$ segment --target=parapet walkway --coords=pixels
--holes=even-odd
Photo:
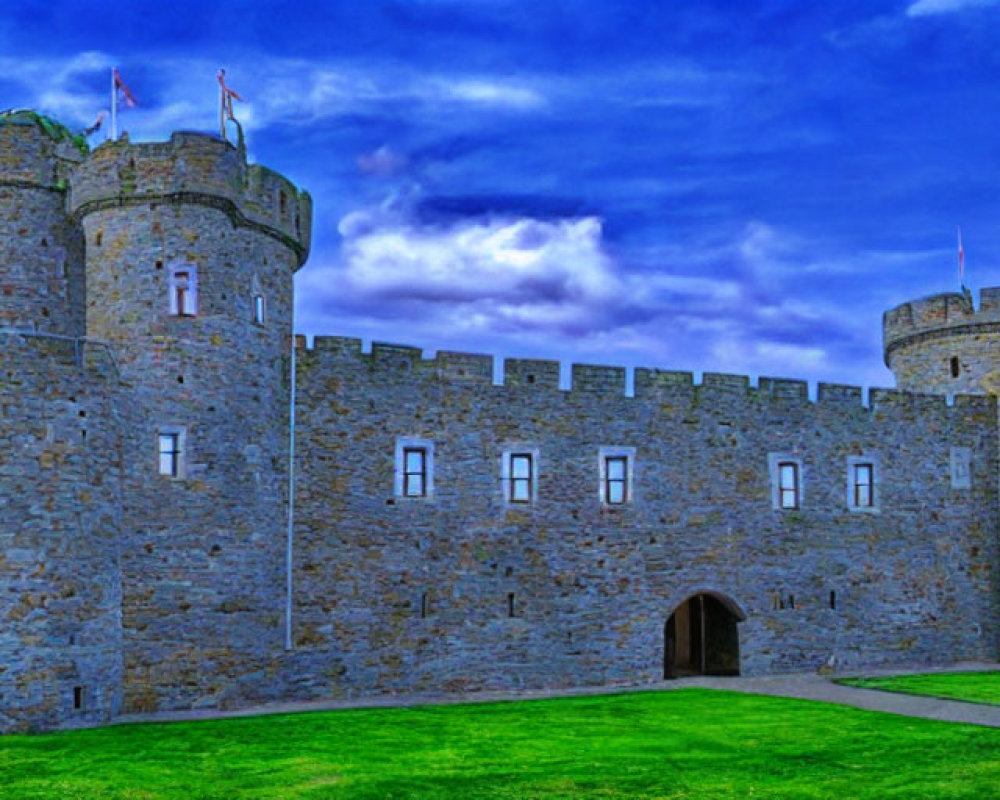
[[[754,677],[716,677],[700,676],[669,681],[655,687],[654,691],[688,688],[707,688],[836,703],[863,709],[914,717],[980,725],[1000,728],[1000,706],[857,688],[836,684],[829,678],[814,674],[789,674],[785,675]],[[111,724],[126,724],[144,722],[188,721],[308,711],[479,703],[648,691],[652,687],[622,686],[553,690],[509,691],[488,691],[459,694],[432,694],[416,696],[383,696],[342,700],[324,700],[276,703],[229,711],[205,709],[122,715]],[[962,671],[1000,671],[1000,662],[964,662],[948,667],[899,667],[889,670],[871,670],[859,673],[867,676]]]

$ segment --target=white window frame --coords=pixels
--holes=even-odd
[[[155,465],[157,474],[161,477],[173,480],[184,479],[186,472],[186,454],[187,450],[186,439],[186,430],[183,426],[165,425],[157,428],[155,440]],[[161,448],[161,437],[175,437],[176,447],[173,464],[175,468],[174,472],[169,473],[162,470],[162,456],[164,452]]]
[[[530,446],[511,445],[503,448],[501,462],[501,487],[504,504],[521,507],[534,505],[538,499],[539,448]],[[517,456],[527,456],[530,460],[529,495],[528,500],[514,500],[513,495],[515,483],[513,472],[513,459]]]
[[[846,478],[846,501],[848,510],[852,512],[865,513],[880,513],[879,467],[877,458],[870,454],[863,454],[859,456],[848,456],[846,460],[847,471]],[[870,505],[858,505],[856,501],[856,468],[860,466],[867,466],[871,467]]]
[[[175,264],[169,266],[168,287],[168,305],[170,315],[179,317],[196,316],[198,312],[198,279],[196,266],[187,264]],[[183,296],[178,292],[181,288],[179,275],[186,275]]]
[[[434,494],[434,442],[427,439],[411,437],[400,437],[396,439],[395,453],[394,496],[412,499],[432,498]],[[407,450],[424,450],[424,495],[407,495],[405,483],[405,454]]]
[[[792,512],[803,509],[805,505],[805,471],[801,458],[787,453],[768,453],[768,468],[771,485],[771,491],[772,509],[785,512]],[[796,477],[795,495],[796,501],[796,506],[782,506],[781,466],[786,464],[794,465]]]
[[[634,477],[636,448],[623,446],[600,446],[598,454],[599,484],[598,489],[600,503],[605,506],[612,507],[625,507],[633,504],[635,496],[635,484]],[[609,458],[624,458],[626,462],[624,489],[624,502],[616,503],[609,502],[607,496],[607,462]]]

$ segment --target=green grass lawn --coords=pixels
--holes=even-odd
[[[697,689],[477,705],[339,711],[185,723],[131,725],[43,735],[0,737],[0,798],[36,798],[184,798],[581,798],[1000,798],[1000,730],[893,716],[822,703]]]
[[[1000,705],[1000,671],[966,672],[902,675],[878,677],[849,678],[839,679],[838,683],[857,687],[962,700],[973,702]]]

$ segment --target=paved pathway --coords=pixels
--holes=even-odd
[[[210,719],[305,711],[411,706],[416,705],[474,703],[620,693],[651,690],[672,690],[684,688],[709,688],[831,702],[860,708],[916,717],[1000,727],[1000,706],[994,706],[843,686],[815,673],[755,677],[693,677],[666,682],[655,687],[638,686],[526,691],[500,691],[412,696],[383,696],[345,700],[323,700],[269,704],[232,711],[210,709],[125,715],[114,720],[113,724]],[[1000,662],[980,663],[966,662],[947,667],[900,667],[890,670],[872,670],[862,673],[867,675],[964,671],[1000,671]]]
[[[981,725],[1000,728],[1000,706],[859,688],[837,684],[825,677],[813,674],[796,674],[780,676],[725,678],[703,677],[684,679],[684,685],[829,702],[866,709],[908,716]],[[1000,664],[965,664],[957,669],[939,670],[917,669],[895,669],[881,674],[970,670],[1000,670]],[[865,675],[879,674],[866,671]]]

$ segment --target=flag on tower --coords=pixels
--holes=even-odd
[[[102,109],[97,116],[93,124],[84,130],[84,136],[90,136],[101,128],[106,115],[106,112]]]
[[[117,67],[113,68],[113,79],[115,91],[121,90],[125,104],[129,107],[137,107],[137,101],[132,93],[122,80]]]
[[[114,67],[112,71],[111,100],[111,139],[116,141],[118,132],[117,127],[118,97],[120,92],[127,107],[136,107],[138,104],[132,92],[122,80],[117,67]]]
[[[226,140],[225,120],[231,120],[236,121],[233,111],[233,99],[243,102],[244,98],[234,90],[226,85],[225,78],[225,69],[220,68],[217,73],[217,78],[220,88],[219,122],[220,126],[220,135],[223,140]]]
[[[958,264],[960,284],[964,286],[965,256],[960,225],[957,230],[958,233]]]

